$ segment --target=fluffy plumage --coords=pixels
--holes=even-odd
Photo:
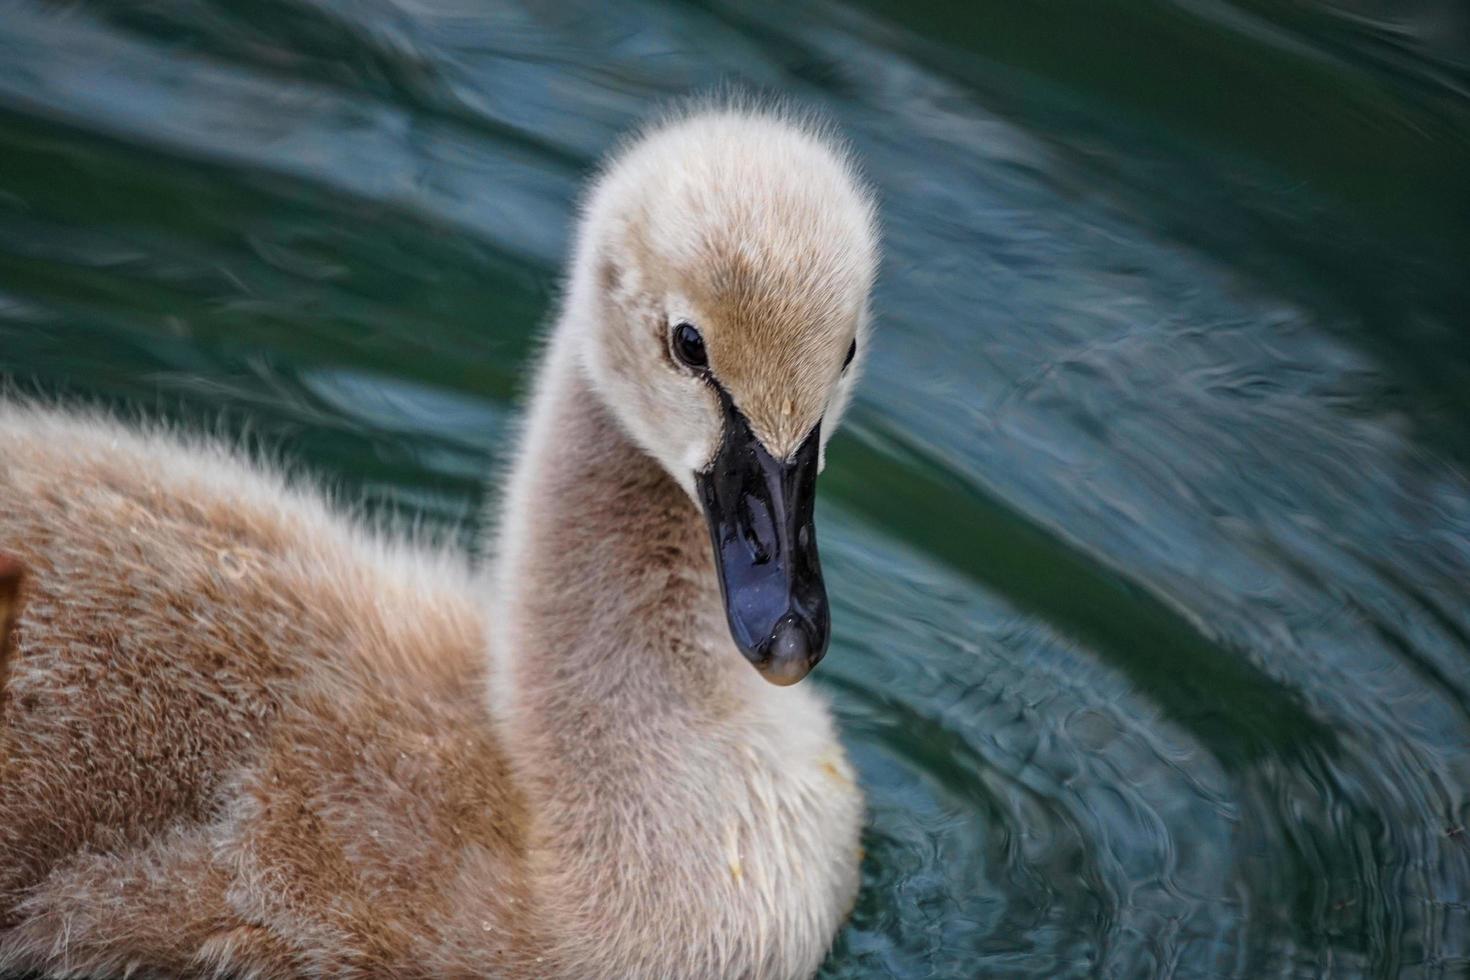
[[[11,644],[11,632],[19,607],[19,591],[23,577],[23,571],[19,563],[12,559],[0,554],[0,693],[4,690],[7,677],[8,663]]]
[[[674,371],[663,346],[670,317],[698,317],[715,365],[768,446],[784,446],[822,418],[828,434],[851,385],[839,362],[862,330],[876,253],[870,205],[844,156],[821,134],[780,117],[727,108],[680,117],[643,136],[610,165],[588,200],[563,309],[547,350],[505,498],[490,571],[477,576],[462,557],[360,527],[317,493],[214,443],[125,426],[106,418],[0,402],[0,548],[26,567],[17,625],[6,630],[20,576],[0,559],[0,672],[13,633],[0,710],[0,967],[68,977],[127,972],[142,976],[804,977],[814,972],[856,892],[861,799],[825,708],[810,687],[770,687],[733,650],[687,470],[713,451],[711,396]]]

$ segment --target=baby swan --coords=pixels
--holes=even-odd
[[[824,703],[800,679],[824,653],[830,626],[811,513],[823,447],[845,406],[863,348],[876,255],[873,207],[844,155],[822,132],[774,113],[716,106],[651,128],[611,159],[585,201],[565,293],[503,500],[488,574],[477,578],[457,557],[374,534],[333,513],[323,497],[214,445],[45,409],[0,402],[0,553],[0,620],[18,604],[0,713],[0,968],[61,976],[797,978],[813,974],[856,895],[861,799]]]

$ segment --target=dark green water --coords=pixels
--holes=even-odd
[[[599,151],[661,99],[732,78],[824,107],[856,142],[883,197],[888,252],[877,302],[881,330],[850,426],[833,442],[820,517],[837,640],[815,681],[833,695],[872,804],[862,898],[824,977],[1470,977],[1470,10],[1449,0],[1070,0],[694,6],[641,0],[513,7],[485,0],[0,0],[0,375],[20,384],[251,433],[384,507],[471,529],[522,386],[534,336],[553,302],[574,193]]]

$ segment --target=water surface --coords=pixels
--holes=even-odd
[[[249,434],[379,507],[471,535],[551,303],[577,189],[600,152],[658,102],[726,79],[819,105],[852,137],[882,198],[887,247],[867,382],[830,455],[819,516],[837,636],[815,682],[832,696],[871,802],[862,897],[823,977],[1470,977],[1470,43],[1470,11],[1452,0],[1103,0],[687,4],[645,0],[515,5],[474,0],[0,0],[0,374],[14,384]]]

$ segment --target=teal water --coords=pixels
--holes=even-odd
[[[819,525],[834,607],[835,647],[814,678],[834,699],[871,803],[862,897],[823,977],[1470,977],[1470,9],[1450,0],[1101,0],[688,4],[647,0],[510,5],[480,0],[0,0],[0,375],[13,384],[247,433],[382,508],[472,533],[557,282],[576,190],[600,151],[661,100],[724,80],[781,92],[825,109],[852,136],[882,197],[887,247],[869,375],[824,475]]]

